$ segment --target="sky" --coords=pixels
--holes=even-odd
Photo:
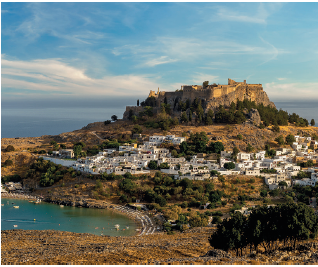
[[[39,3],[17,3],[1,2],[1,92],[2,104],[7,101],[20,100],[25,102],[37,100],[56,100],[95,99],[101,101],[127,99],[135,105],[136,99],[145,99],[150,90],[173,91],[184,85],[201,84],[204,80],[212,83],[227,84],[228,78],[249,83],[261,83],[272,101],[318,99],[318,3],[139,3]]]

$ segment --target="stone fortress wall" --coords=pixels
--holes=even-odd
[[[245,79],[243,82],[237,82],[231,79],[228,79],[228,85],[208,85],[206,88],[201,85],[185,85],[181,86],[181,90],[173,92],[160,91],[158,87],[158,92],[150,91],[148,97],[152,97],[156,98],[157,102],[157,107],[155,107],[155,110],[160,108],[162,102],[163,104],[166,98],[167,102],[173,108],[176,100],[186,101],[188,99],[193,102],[195,98],[201,99],[205,103],[203,107],[206,113],[208,109],[216,110],[219,105],[222,105],[226,107],[230,106],[231,102],[237,103],[237,99],[242,101],[245,99],[252,101],[254,101],[258,104],[263,103],[265,107],[269,105],[275,107],[274,103],[270,101],[266,93],[263,89],[262,84],[247,84]],[[127,107],[125,113],[131,109],[133,109],[138,108],[138,112],[140,107]]]

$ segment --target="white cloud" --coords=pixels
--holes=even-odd
[[[239,43],[235,41],[227,40],[217,40],[213,38],[210,40],[205,40],[194,38],[170,37],[161,36],[143,46],[138,44],[128,44],[116,47],[112,49],[112,53],[117,56],[121,56],[130,57],[138,62],[137,67],[154,67],[160,64],[166,64],[178,61],[181,62],[197,62],[203,59],[201,67],[211,67],[223,65],[224,67],[224,63],[218,63],[215,61],[215,57],[219,57],[223,55],[256,55],[261,58],[256,59],[265,61],[262,64],[271,60],[276,59],[279,54],[286,53],[286,51],[275,47],[261,38],[263,44],[259,46],[253,46]],[[209,61],[217,63],[212,66],[210,65]]]
[[[264,86],[264,91],[266,91],[270,99],[284,100],[287,99],[318,99],[318,83],[289,83],[281,84],[274,82],[270,83],[266,83]]]
[[[286,78],[277,78],[277,80],[281,81],[286,80]]]
[[[88,77],[85,73],[86,69],[81,69],[70,66],[61,59],[52,59],[25,61],[13,60],[8,60],[4,55],[2,58],[2,93],[9,94],[10,89],[20,90],[29,90],[48,93],[53,93],[70,94],[80,96],[122,96],[145,95],[151,90],[158,87],[157,81],[158,77],[143,75],[122,75],[112,76],[108,75],[98,79]]]
[[[276,11],[281,8],[282,4],[283,3],[259,3],[258,7],[254,10],[253,5],[249,5],[252,4],[250,3],[247,5],[243,5],[243,8],[239,10],[232,10],[223,6],[218,8],[218,12],[217,12],[216,16],[218,20],[224,20],[228,21],[248,23],[261,24],[266,24],[269,16]]]
[[[178,61],[177,59],[171,59],[167,57],[169,56],[160,56],[162,57],[151,59],[150,59],[142,64],[145,66],[154,67],[154,66],[164,64],[170,63]]]
[[[201,73],[195,73],[192,77],[191,79],[195,84],[200,85],[205,81],[209,81],[209,84],[216,83],[218,80],[218,76],[214,76],[209,74]]]

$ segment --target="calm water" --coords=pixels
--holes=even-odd
[[[49,230],[51,229],[65,231],[80,233],[89,233],[98,235],[121,236],[135,235],[137,226],[134,221],[127,217],[104,209],[94,209],[70,207],[64,207],[62,208],[58,205],[46,203],[36,204],[30,203],[26,200],[10,199],[1,199],[1,204],[5,204],[1,208],[1,230],[17,229],[32,230]],[[115,223],[120,225],[120,229],[118,232],[114,227]],[[14,205],[19,206],[19,209],[12,208]],[[18,225],[18,227],[14,227],[13,225]],[[9,201],[9,206],[6,202]]]
[[[314,101],[310,102],[309,101],[307,102],[274,102],[277,108],[278,109],[282,109],[290,114],[295,113],[304,118],[308,120],[309,124],[311,122],[311,118],[315,120],[315,127],[317,127],[318,125],[318,102]]]
[[[43,135],[56,135],[61,133],[80,129],[90,123],[95,122],[101,122],[110,119],[112,115],[116,115],[121,119],[125,109],[125,105],[135,105],[135,100],[118,102],[109,100],[106,104],[92,101],[89,103],[80,103],[76,106],[70,106],[66,103],[61,103],[58,107],[29,105],[21,103],[15,106],[6,102],[2,102],[1,117],[1,138],[24,137],[35,137]],[[289,113],[294,112],[309,121],[313,118],[318,126],[318,103],[313,101],[311,102],[275,102],[276,107],[279,109],[281,108]]]
[[[17,109],[7,108],[2,108],[1,113],[1,138],[24,137],[37,137],[43,135],[54,135],[75,130],[80,129],[90,123],[104,121],[110,119],[112,115],[116,115],[121,119],[125,109],[119,108],[95,108],[93,107],[89,108],[71,107],[69,108],[45,108],[41,109],[35,108],[21,108]]]

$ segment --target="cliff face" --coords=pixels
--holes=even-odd
[[[222,105],[226,107],[230,106],[231,102],[237,103],[236,102],[238,98],[242,102],[245,98],[251,101],[255,101],[256,104],[261,104],[262,102],[264,106],[270,106],[276,108],[275,104],[269,100],[269,99],[266,93],[263,89],[261,85],[258,86],[240,85],[236,88],[236,90],[227,94],[223,95],[219,97],[214,97],[210,99],[207,99],[207,104],[206,109],[215,109],[220,105]]]
[[[265,106],[270,106],[276,108],[274,103],[270,101],[261,84],[247,84],[245,80],[242,82],[237,82],[228,78],[228,85],[209,85],[205,87],[197,85],[191,85],[181,86],[181,90],[174,92],[159,91],[159,87],[157,93],[154,91],[150,91],[149,97],[156,99],[156,105],[154,108],[154,113],[158,112],[162,103],[168,103],[176,111],[176,107],[180,101],[185,102],[189,99],[191,104],[196,98],[202,100],[202,106],[206,113],[209,109],[216,110],[221,105],[228,108],[232,102],[236,103],[238,98],[242,102],[245,98],[258,104],[262,104]],[[138,113],[144,109],[141,107],[126,107],[126,110],[122,119],[128,119],[129,112],[134,115],[138,115]],[[179,114],[181,112],[175,112]]]

